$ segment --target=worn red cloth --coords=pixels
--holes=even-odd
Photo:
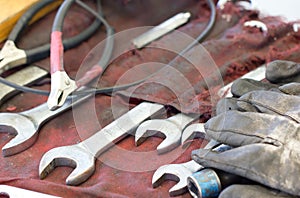
[[[129,136],[100,156],[96,163],[96,171],[87,181],[78,186],[65,186],[65,179],[73,169],[69,167],[58,167],[43,180],[39,180],[38,171],[39,161],[44,153],[55,147],[75,144],[85,139],[108,124],[128,110],[128,96],[135,100],[130,100],[129,108],[144,100],[158,102],[172,106],[169,110],[174,113],[176,108],[184,112],[202,113],[202,122],[209,118],[212,110],[213,102],[202,76],[196,68],[206,68],[200,63],[193,64],[181,59],[171,66],[188,81],[190,86],[181,85],[176,74],[164,69],[148,80],[167,84],[172,90],[176,90],[175,96],[168,88],[159,86],[159,83],[144,84],[121,92],[113,96],[103,95],[96,96],[95,101],[89,100],[76,107],[73,111],[66,112],[45,124],[41,129],[37,140],[34,145],[22,153],[9,157],[0,157],[0,184],[10,185],[63,197],[169,197],[168,191],[176,182],[169,181],[154,190],[151,185],[151,179],[155,168],[167,163],[178,163],[190,160],[191,151],[202,146],[202,140],[196,140],[185,150],[178,149],[164,155],[157,155],[155,149],[162,139],[154,137],[148,138],[140,147],[134,147],[134,136]],[[266,36],[256,29],[243,27],[243,21],[258,18],[254,11],[245,11],[233,5],[229,5],[222,11],[218,10],[217,22],[209,37],[202,44],[204,48],[196,48],[188,53],[193,54],[193,50],[206,49],[223,75],[225,84],[232,80],[262,64],[278,58],[298,61],[299,44],[299,34],[292,31],[291,24],[282,23],[278,18],[270,17],[262,19],[268,26],[269,32]],[[105,16],[117,32],[145,25],[155,25],[178,12],[189,10],[193,13],[194,18],[179,30],[195,38],[204,28],[209,16],[209,11],[203,1],[185,0],[148,1],[136,0],[134,1],[104,1],[103,6]],[[179,49],[184,43],[177,39],[174,32],[151,44],[152,47],[141,50],[130,50],[115,59],[104,74],[99,83],[100,87],[111,86],[117,82],[125,83],[140,79],[156,71],[173,59],[177,55],[170,51],[155,48],[155,46],[167,46],[169,42],[174,42]],[[76,77],[78,69],[85,57],[105,36],[102,27],[94,36],[76,48],[67,51],[64,55],[64,64],[67,71],[72,77]],[[52,13],[31,27],[25,34],[20,44],[21,47],[29,47],[49,40],[51,25],[55,13]],[[67,17],[64,28],[64,36],[75,35],[93,21],[92,17],[74,5]],[[46,101],[48,97],[29,94],[20,94],[4,104],[1,108],[2,113],[14,107],[13,112],[19,112],[33,107]],[[0,135],[0,146],[2,147],[13,137],[4,130]],[[35,64],[49,69],[49,58]],[[209,84],[212,91],[216,91],[220,84],[213,81]],[[90,119],[90,113],[96,109],[97,123]],[[80,122],[74,120],[74,112],[80,112]],[[135,66],[150,62],[156,62],[143,67],[139,67],[134,70]],[[45,83],[38,88],[49,89],[49,84]],[[117,42],[115,48],[121,48],[122,40]],[[90,56],[97,58],[96,48]],[[130,49],[130,43],[123,48]],[[88,65],[90,58],[83,62]],[[182,197],[191,197],[188,193]],[[148,153],[145,158],[142,152]]]

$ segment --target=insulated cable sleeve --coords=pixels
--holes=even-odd
[[[88,84],[94,79],[102,74],[108,66],[109,64],[110,59],[112,55],[114,44],[114,39],[113,35],[114,33],[113,29],[102,16],[101,16],[85,4],[79,0],[76,0],[76,3],[86,10],[92,14],[99,20],[103,23],[106,29],[106,34],[107,36],[105,42],[105,48],[103,53],[97,65],[93,66],[90,70],[91,71],[86,72],[83,77],[76,81],[76,83],[77,87],[81,87]]]
[[[79,34],[73,37],[69,38],[63,40],[63,44],[64,50],[67,50],[72,48],[76,46],[82,42],[83,41],[87,39],[100,27],[101,23],[102,22],[97,19],[94,20],[94,21],[89,27]],[[31,49],[25,50],[26,55],[27,59],[27,63],[32,63],[47,57],[50,55],[50,49],[51,45],[48,43],[45,45]],[[102,16],[102,9],[100,4],[98,0],[97,2],[98,6],[98,11]]]
[[[13,40],[11,41],[17,42],[17,40],[19,36],[28,24],[34,15],[44,7],[49,4],[54,2],[51,0],[43,0],[38,2],[28,9],[19,19],[14,27],[10,33],[8,37],[8,40]]]

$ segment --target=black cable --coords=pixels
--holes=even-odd
[[[107,34],[105,48],[103,53],[98,63],[99,66],[102,67],[102,71],[104,72],[106,68],[107,68],[109,64],[108,64],[112,55],[114,43],[114,36],[113,38],[114,31],[113,29],[102,16],[97,13],[84,3],[83,2],[79,0],[75,0],[78,5],[85,9],[92,14],[99,20],[103,23],[106,29],[106,36]]]
[[[200,42],[207,36],[212,29],[216,20],[216,8],[213,1],[211,0],[207,0],[209,7],[211,11],[210,20],[209,18],[208,24],[202,33],[190,44],[175,57],[170,63],[172,63],[177,57],[181,56]],[[97,94],[100,93],[111,93],[111,92],[120,90],[128,88],[132,86],[134,86],[143,82],[158,72],[154,72],[156,73],[152,74],[145,78],[135,82],[123,85],[110,87],[93,89],[93,88],[87,90],[74,92],[72,95],[79,95],[93,93]],[[6,85],[14,88],[20,91],[26,92],[30,92],[36,94],[45,95],[49,95],[49,91],[46,91],[23,86],[16,84],[5,79],[1,77],[0,78],[0,83],[2,83]],[[102,16],[102,12],[96,15],[98,16],[97,19],[101,18],[101,21],[105,21],[105,23],[107,23],[105,19]],[[77,2],[81,2],[83,4],[85,4],[78,0],[76,0],[76,4]],[[87,6],[88,10],[93,10]],[[94,15],[95,11],[94,13],[90,12]],[[69,1],[73,1],[75,0],[71,0]]]
[[[213,27],[215,23],[216,19],[216,8],[214,3],[213,0],[207,0],[207,3],[211,11],[210,18],[206,27],[196,39],[185,48],[185,49],[180,52],[178,56],[181,56],[196,45],[200,43],[203,39],[205,39],[208,34],[209,34]]]
[[[94,93],[98,94],[99,93],[112,93],[113,91],[117,91],[129,88],[130,87],[137,85],[143,82],[146,79],[141,79],[143,80],[134,81],[136,82],[121,85],[117,86],[108,87],[100,88],[88,88],[87,90],[74,92],[72,95],[80,95]],[[40,95],[45,95],[47,96],[51,93],[48,91],[37,89],[32,88],[25,86],[19,85],[9,81],[2,77],[0,77],[0,83],[4,84],[8,86],[12,87],[17,90],[28,93],[32,93]]]
[[[180,52],[168,65],[172,64],[176,59],[177,58],[181,56],[203,40],[209,34],[213,27],[215,23],[216,19],[216,8],[214,3],[213,0],[207,0],[208,5],[211,11],[210,18],[206,27],[196,39]],[[158,71],[140,80],[133,83],[131,83],[133,86],[134,84],[136,85],[145,81],[153,76],[159,72],[160,71]],[[105,93],[100,90],[95,89],[95,94],[101,93]],[[88,94],[91,92],[89,91],[81,91],[79,92]],[[116,90],[111,90],[113,91],[117,91],[121,89],[120,85],[119,87],[116,87]],[[130,83],[129,85],[128,83],[128,89],[130,86]],[[75,94],[76,94],[76,92],[72,93]],[[75,0],[78,1],[80,0]]]
[[[58,10],[56,14],[55,18],[53,22],[52,28],[52,32],[57,31],[62,32],[63,23],[65,18],[66,14],[71,6],[75,0],[65,0],[61,5]]]

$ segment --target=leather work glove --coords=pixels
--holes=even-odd
[[[254,198],[252,197],[259,198],[293,198],[295,197],[279,191],[258,185],[242,185],[237,184],[229,186],[220,193],[219,198]]]
[[[236,148],[220,153],[216,153],[210,150],[200,149],[192,152],[192,158],[197,162],[206,167],[211,167],[242,176],[272,188],[294,195],[300,195],[300,185],[298,185],[298,181],[300,170],[300,110],[300,97],[295,95],[299,95],[299,83],[292,82],[298,80],[300,71],[298,64],[286,61],[274,61],[267,67],[266,76],[268,80],[279,84],[272,84],[248,80],[242,80],[234,84],[232,91],[234,96],[242,96],[239,98],[227,98],[218,103],[217,111],[218,115],[209,120],[205,125],[206,133],[213,139]],[[234,191],[238,197],[293,197],[284,193],[275,193],[267,188],[260,186],[248,186],[234,185],[229,187],[221,193],[220,197],[233,197]],[[280,73],[287,78],[291,77],[291,80],[280,77]],[[277,69],[281,64],[285,69]]]
[[[239,97],[251,91],[258,90],[269,90],[274,91],[281,92],[292,95],[300,95],[300,64],[295,62],[279,60],[277,60],[268,64],[266,71],[266,79],[270,82],[265,82],[257,81],[249,79],[240,79],[235,81],[230,89],[234,97]]]

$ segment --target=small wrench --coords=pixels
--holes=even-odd
[[[179,164],[170,164],[164,165],[158,168],[155,172],[152,178],[152,184],[153,188],[155,188],[159,186],[166,180],[171,180],[178,181],[178,183],[172,187],[169,191],[170,196],[177,196],[186,192],[187,192],[187,178],[195,172],[200,170],[204,168],[204,167],[192,160],[187,162]],[[219,143],[213,140],[212,140],[203,148],[207,149],[211,149],[217,146]],[[220,146],[216,148],[217,151],[220,150],[222,151],[227,150],[231,147],[221,144]]]
[[[179,113],[167,119],[159,119],[149,120],[144,122],[137,128],[135,136],[135,140],[136,146],[140,145],[141,143],[145,141],[147,136],[157,136],[163,138],[165,137],[165,139],[157,148],[158,155],[169,151],[175,148],[179,145],[180,145],[180,142],[182,131],[186,125],[187,125],[199,117],[197,116],[190,116],[180,113]]]
[[[49,73],[45,70],[36,66],[29,66],[25,68],[12,74],[5,78],[7,80],[16,84],[24,86],[25,85],[30,85],[47,76],[48,74]],[[19,92],[15,89],[6,85],[2,84],[0,84],[0,105],[4,103],[5,101],[18,93]]]
[[[55,167],[60,166],[68,166],[76,168],[66,179],[66,184],[71,185],[78,185],[83,182],[87,180],[93,173],[95,169],[95,158],[104,152],[109,148],[119,141],[127,136],[129,132],[133,131],[138,125],[151,116],[154,116],[164,110],[164,106],[163,105],[145,102],[143,102],[132,109],[96,133],[92,136],[80,143],[74,145],[68,146],[64,146],[52,149],[45,153],[42,158],[40,162],[39,169],[39,174],[41,179],[45,178]]]
[[[69,98],[65,104],[61,108],[51,112],[48,108],[47,102],[34,108],[23,112],[17,113],[0,113],[0,131],[5,132],[9,132],[14,135],[17,135],[13,139],[8,142],[2,149],[2,153],[5,157],[13,155],[23,151],[30,147],[35,141],[37,137],[40,127],[47,121],[57,116],[61,113],[71,108],[72,106],[77,104],[90,97],[92,95],[88,95],[83,97],[75,97]]]
[[[185,128],[183,132],[182,131],[181,144],[183,147],[188,141],[189,140],[199,138],[205,138],[205,134],[204,123],[194,123]]]

